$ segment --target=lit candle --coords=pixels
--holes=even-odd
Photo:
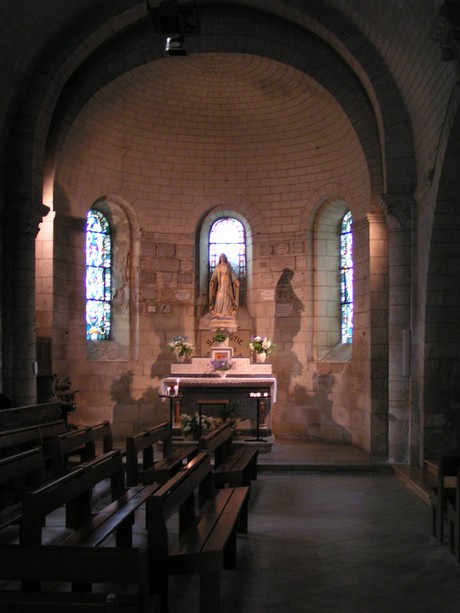
[[[174,388],[174,396],[178,396],[178,385],[175,385]]]
[[[178,377],[176,380],[176,384],[175,389],[176,395],[179,395],[179,384],[180,380]]]

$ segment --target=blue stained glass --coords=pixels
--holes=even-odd
[[[342,220],[340,230],[340,291],[341,313],[341,343],[351,343],[353,335],[353,249],[352,218],[351,213],[347,211]]]
[[[87,216],[86,238],[86,340],[106,340],[110,339],[111,315],[111,282],[112,278],[111,265],[111,251],[112,243],[109,223],[105,216],[98,210],[90,210]]]
[[[227,258],[240,282],[239,295],[240,304],[245,304],[246,276],[246,242],[244,226],[240,221],[234,218],[226,217],[217,220],[211,227],[209,238],[209,280],[217,263],[220,254],[224,252]]]

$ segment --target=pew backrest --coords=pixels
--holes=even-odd
[[[92,517],[92,499],[93,489],[105,480],[110,480],[111,497],[113,501],[125,491],[124,474],[124,467],[121,452],[115,450],[82,464],[76,469],[33,490],[24,492],[23,499],[23,520],[21,524],[20,539],[21,544],[40,544],[42,537],[42,527],[47,516],[58,508],[66,507],[67,527],[75,530]]]
[[[0,431],[0,457],[2,458],[22,452],[32,448],[41,446],[41,439],[40,426],[37,425],[33,426],[29,426],[12,430]]]
[[[53,445],[52,456],[52,475],[55,477],[64,474],[69,467],[69,458],[73,455],[79,455],[78,463],[90,460],[96,457],[95,448],[95,443],[91,431],[90,426],[70,431],[54,437],[52,444]]]
[[[152,428],[144,431],[134,436],[126,438],[126,469],[127,481],[128,487],[143,482],[140,473],[149,469],[154,465],[155,457],[154,459],[156,445],[161,442],[163,445],[163,455],[164,457],[173,451],[170,427],[168,422],[163,422]],[[141,461],[139,465],[139,456],[141,456]]]
[[[126,593],[126,586],[137,586],[137,593],[122,598],[133,598],[134,610],[144,613],[153,611],[150,594],[149,566],[147,550],[139,548],[124,548],[102,547],[97,548],[24,545],[0,545],[0,579],[10,583],[0,593],[0,608],[10,602],[13,610],[27,611],[23,608],[18,609],[22,602],[34,602],[35,595],[37,606],[41,605],[46,594],[51,610],[80,611],[119,611],[117,607],[95,608],[106,601],[104,593],[92,592],[92,598],[85,592],[63,592],[63,583],[87,585],[89,593],[99,583],[98,592],[108,589],[110,596],[107,601],[117,603],[116,592],[122,585]],[[13,589],[11,582],[18,581],[39,584],[37,590],[31,593]],[[40,583],[61,584],[61,588],[52,592],[42,592]]]
[[[205,435],[202,435],[199,442],[200,448],[214,454],[214,460],[216,469],[224,460],[227,456],[231,454],[232,450],[232,445],[233,433],[229,423],[225,422]]]
[[[56,421],[61,417],[60,404],[59,402],[44,403],[4,409],[0,411],[0,431],[9,430],[20,428],[33,425],[37,425],[52,421]]]
[[[45,483],[46,477],[45,464],[41,448],[35,448],[0,460],[0,527],[4,527],[19,520],[22,516],[23,507],[21,502],[24,494],[27,488],[35,488]]]

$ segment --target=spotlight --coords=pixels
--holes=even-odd
[[[187,54],[184,42],[183,36],[180,35],[176,36],[171,36],[166,39],[166,43],[165,52],[170,56],[186,56]]]

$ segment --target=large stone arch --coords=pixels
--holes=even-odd
[[[217,5],[205,3],[201,4],[203,32],[190,40],[190,53],[205,53],[209,51],[240,52],[266,56],[289,64],[308,73],[330,91],[340,103],[355,128],[366,156],[374,195],[389,188],[396,193],[405,193],[414,186],[412,142],[405,110],[393,81],[380,58],[358,30],[330,7],[326,12],[319,2],[311,3],[307,10],[310,18],[323,26],[312,33],[305,26],[299,2],[289,21],[276,14],[277,2],[264,3],[264,12],[250,7],[259,3]],[[28,83],[14,102],[18,109],[12,120],[11,176],[13,188],[8,196],[11,203],[29,219],[31,210],[41,205],[43,168],[52,166],[60,135],[65,133],[75,116],[92,94],[106,82],[137,65],[163,57],[161,43],[162,37],[154,34],[144,3],[139,0],[105,4],[94,14],[88,4],[77,15],[68,11],[62,29],[36,59],[36,64],[30,67]],[[20,370],[30,384],[24,395],[32,399],[32,377],[25,374],[34,355],[31,332],[34,322],[16,319],[11,332],[20,338],[25,324],[28,328],[25,352]],[[327,28],[343,47],[347,45],[356,61],[354,67],[340,51],[340,45],[327,45]],[[406,160],[408,173],[398,172],[401,156]],[[29,274],[26,286],[33,292],[34,276]],[[369,83],[375,83],[373,92],[369,91]],[[73,28],[72,23],[81,23],[81,28]]]
[[[422,412],[422,426],[423,458],[436,457],[441,454],[457,451],[460,445],[460,262],[458,255],[460,240],[460,210],[458,204],[458,195],[460,191],[460,177],[456,170],[460,164],[460,111],[457,107],[457,111],[448,142],[438,190],[431,234],[429,238],[429,260],[424,308],[424,329],[421,333],[422,341],[421,364],[423,387],[420,391],[420,405]]]

